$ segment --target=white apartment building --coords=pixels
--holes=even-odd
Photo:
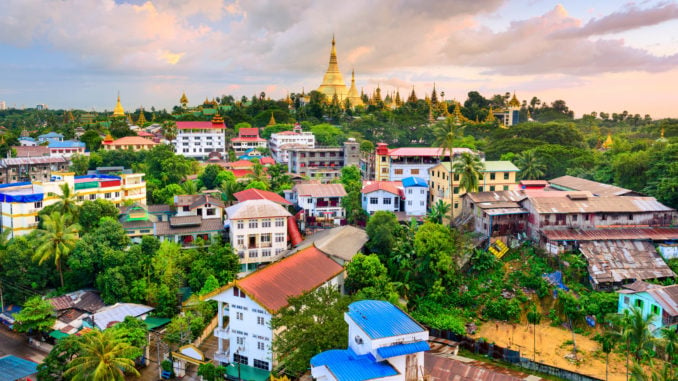
[[[409,177],[402,179],[402,183],[404,192],[404,211],[407,216],[423,216],[427,214],[429,192],[428,183],[423,178],[417,177]]]
[[[300,126],[295,126],[294,131],[285,131],[272,134],[269,142],[269,146],[272,158],[278,163],[288,164],[289,158],[287,147],[304,148],[315,148],[315,136],[310,132],[303,132]]]
[[[61,192],[60,186],[65,183],[70,187],[78,203],[88,200],[104,199],[112,202],[117,206],[128,200],[142,204],[146,204],[146,184],[143,179],[144,174],[122,174],[118,176],[96,174],[92,175],[76,176],[70,172],[53,172],[51,181],[24,183],[13,183],[0,185],[0,211],[2,215],[2,230],[8,229],[12,231],[11,238],[15,235],[25,235],[36,229],[39,221],[38,213],[46,206],[56,203]]]
[[[303,184],[298,184],[290,191],[285,192],[286,196],[294,203],[304,210],[304,213],[307,220],[311,219],[315,221],[328,221],[336,225],[340,225],[341,220],[345,218],[345,211],[342,205],[341,201],[347,194],[342,184],[332,184],[307,183]],[[310,223],[313,221],[306,221]]]
[[[229,236],[231,244],[240,259],[241,271],[254,271],[260,264],[272,262],[287,248],[288,236],[288,217],[292,215],[282,206],[269,200],[261,199],[241,202],[226,209],[227,220],[226,225],[229,230]]]
[[[362,208],[371,215],[378,211],[400,212],[401,207],[403,192],[402,183],[398,181],[397,182],[385,181],[367,181],[363,183],[362,196]]]
[[[314,246],[310,246],[262,269],[252,273],[202,297],[203,300],[215,300],[218,304],[218,324],[214,332],[218,342],[218,347],[213,358],[222,363],[235,363],[244,369],[249,367],[271,372],[276,363],[276,354],[271,350],[275,333],[270,326],[270,318],[288,305],[288,299],[323,286],[343,288],[343,267]],[[227,348],[224,341],[228,341]]]
[[[238,136],[231,139],[231,144],[234,151],[239,153],[243,153],[250,149],[255,149],[259,147],[265,148],[267,144],[267,141],[259,136],[259,129],[255,127],[250,128],[240,128],[238,131]]]
[[[225,133],[226,127],[221,118],[217,115],[210,122],[196,121],[177,121],[177,135],[175,143],[175,153],[187,157],[199,159],[206,159],[211,152],[218,152],[223,154],[226,148],[225,141]]]

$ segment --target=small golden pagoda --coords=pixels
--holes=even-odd
[[[399,92],[399,90],[396,91],[395,99],[395,103],[396,107],[398,107],[402,106],[402,101]]]
[[[147,123],[147,120],[146,120],[144,111],[143,106],[140,110],[140,113],[137,121],[137,125],[141,127],[143,127],[144,124]]]
[[[277,124],[275,119],[274,116],[273,112],[271,112],[271,117],[267,125],[268,126],[272,126],[276,124]]]
[[[485,123],[491,123],[495,122],[494,112],[492,106],[490,106],[487,117],[485,119]]]
[[[603,142],[602,147],[604,149],[608,149],[612,148],[613,144],[613,141],[612,137],[611,132],[608,132],[608,135],[605,141]]]
[[[343,100],[347,94],[347,89],[338,65],[334,35],[331,44],[332,44],[331,48],[329,64],[328,68],[323,78],[322,84],[319,86],[318,91],[324,94],[329,101],[336,94],[339,100]]]
[[[122,107],[119,94],[118,93],[117,102],[113,112],[113,117],[123,117],[125,116],[125,112],[123,107]]]
[[[110,133],[107,133],[104,139],[103,138],[103,143],[105,143],[105,144],[113,142],[114,140]]]
[[[520,102],[517,98],[515,92],[514,92],[513,96],[509,102],[508,104],[509,108],[519,108],[521,107],[521,103]]]
[[[186,107],[189,102],[189,101],[184,91],[180,99],[180,103],[182,107],[182,108],[186,108]]]
[[[224,123],[224,121],[220,114],[217,111],[211,120],[211,123],[214,125],[223,125]]]
[[[410,95],[407,100],[408,103],[416,103],[418,100],[417,96],[414,89],[414,87],[413,85],[412,91]]]
[[[349,100],[351,107],[363,106],[364,104],[360,95],[357,90],[357,89],[355,85],[355,72],[356,71],[352,70],[352,74],[351,85],[348,91],[347,95],[347,99]]]

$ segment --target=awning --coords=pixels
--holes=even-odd
[[[50,331],[49,336],[50,336],[57,340],[70,336],[70,335],[60,331],[56,330],[51,332]]]
[[[430,348],[426,341],[420,341],[412,343],[404,344],[398,344],[390,346],[378,348],[377,353],[383,358],[388,358],[420,352],[429,350]]]
[[[264,370],[252,367],[247,365],[237,364],[231,363],[226,367],[227,375],[236,378],[240,377],[241,381],[265,381],[269,379],[270,373],[269,371]]]
[[[147,317],[144,321],[145,325],[146,323],[147,330],[153,330],[159,327],[163,326],[167,324],[172,320],[168,318],[156,317]]]

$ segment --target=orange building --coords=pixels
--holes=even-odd
[[[150,150],[159,143],[153,141],[142,137],[136,136],[129,136],[123,137],[119,139],[113,140],[111,136],[107,135],[102,144],[103,150],[133,150],[131,151]]]

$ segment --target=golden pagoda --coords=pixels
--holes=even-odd
[[[608,135],[602,146],[603,149],[608,149],[612,148],[613,144],[613,140],[611,134],[611,132],[608,132]]]
[[[402,105],[402,101],[399,92],[399,90],[396,91],[395,99],[395,103],[396,107],[400,107]]]
[[[407,100],[408,103],[416,103],[418,100],[413,85],[412,91],[410,95]]]
[[[493,112],[492,106],[490,106],[487,117],[485,119],[485,123],[491,123],[495,122],[494,111]]]
[[[273,112],[271,112],[271,117],[267,125],[268,126],[272,126],[276,124],[277,124],[275,119],[274,116]]]
[[[323,78],[322,84],[319,86],[318,91],[324,94],[329,101],[335,94],[341,101],[347,96],[347,89],[341,73],[338,66],[335,44],[335,40],[333,35],[329,64],[328,68]]]
[[[124,109],[121,104],[119,95],[118,93],[117,102],[113,112],[113,117],[123,117],[125,116],[125,112]]]
[[[349,89],[346,97],[350,103],[351,107],[355,108],[356,106],[360,106],[364,105],[364,104],[360,95],[357,91],[357,89],[355,85],[355,72],[356,71],[352,70],[352,74],[351,85]]]
[[[182,107],[182,108],[186,108],[186,107],[189,102],[189,101],[184,91],[180,99],[180,103]]]
[[[107,144],[113,142],[114,140],[109,131],[109,134],[108,132],[103,140],[103,143]]]
[[[521,107],[521,103],[520,102],[517,98],[515,92],[514,92],[513,96],[509,102],[508,104],[509,108],[519,108]]]
[[[143,106],[140,110],[139,119],[138,117],[137,124],[138,126],[143,127],[144,124],[147,123],[147,120],[146,120],[144,111]]]
[[[217,111],[211,120],[211,123],[214,125],[223,125],[224,123],[224,121],[220,114]]]

